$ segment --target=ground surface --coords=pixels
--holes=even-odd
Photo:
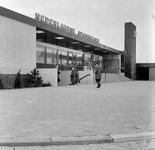
[[[24,141],[32,139],[49,139],[53,137],[72,137],[105,135],[128,134],[148,132],[155,132],[155,82],[145,81],[147,82],[131,81],[129,82],[103,83],[101,88],[97,89],[95,84],[91,85],[78,85],[74,86],[52,87],[11,90],[0,90],[0,141],[6,142],[9,141]],[[85,149],[97,149],[96,146],[100,149],[104,149],[105,144],[100,145],[89,145],[88,147],[82,146],[75,146],[75,149],[79,147],[85,147]],[[122,148],[129,148],[130,144],[124,143]],[[66,149],[65,145],[64,147],[52,147],[52,149]],[[149,142],[144,141],[139,143],[143,146]],[[114,147],[119,147],[120,142],[118,145],[114,143]],[[148,143],[154,144],[154,140]],[[73,149],[70,145],[67,149]],[[132,144],[138,145],[136,142]],[[5,147],[1,147],[1,149],[5,149]],[[113,144],[108,145],[113,147]]]

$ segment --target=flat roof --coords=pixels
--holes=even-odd
[[[64,37],[64,43],[70,42],[72,43],[79,42],[80,47],[83,48],[88,49],[88,51],[93,51],[93,53],[97,52],[102,54],[108,52],[106,53],[110,53],[121,54],[121,51],[115,49],[99,43],[85,38],[79,36],[75,34],[69,33],[71,32],[65,31],[63,30],[50,25],[32,18],[26,16],[0,6],[0,15],[17,21],[30,25],[36,27],[36,30],[40,30],[45,31],[45,33],[46,35],[55,37],[58,36]],[[65,44],[61,46],[64,46],[68,44]],[[75,45],[74,43],[73,47]]]
[[[149,68],[155,68],[155,63],[136,63],[136,66],[140,68],[142,67]]]

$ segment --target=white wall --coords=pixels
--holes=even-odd
[[[34,70],[32,69],[36,68],[36,28],[32,26],[13,20],[2,16],[0,16],[0,69],[1,73],[8,72],[6,73],[13,74],[14,74],[15,71],[17,73],[19,70],[20,69],[27,71],[28,70]]]
[[[49,83],[53,86],[57,86],[57,68],[51,68],[45,69],[41,68],[43,69],[36,69],[39,70],[39,73],[43,80],[43,83]]]
[[[149,68],[149,80],[155,80],[155,68]]]

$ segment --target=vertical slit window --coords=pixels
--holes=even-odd
[[[69,52],[68,53],[68,65],[71,66],[72,64],[73,53]]]
[[[77,54],[75,53],[73,53],[73,65],[77,65],[76,60]]]

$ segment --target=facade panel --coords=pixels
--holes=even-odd
[[[13,68],[24,69],[22,68],[29,69],[34,69],[36,66],[36,28],[32,26],[13,20],[2,16],[0,16],[0,46],[0,68],[8,68],[8,67]],[[15,72],[11,72],[9,73],[13,73]]]
[[[151,80],[155,81],[155,68],[149,68],[149,80]]]

